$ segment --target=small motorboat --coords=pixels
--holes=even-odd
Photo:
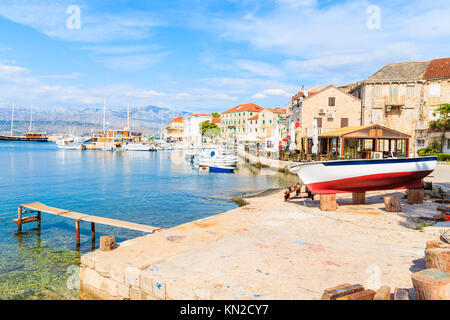
[[[305,184],[309,191],[315,194],[327,194],[359,192],[378,190],[387,190],[405,188],[422,188],[422,179],[427,176],[435,169],[437,162],[437,156],[431,156],[427,157],[403,158],[367,159],[345,160],[324,161],[303,163],[290,168],[290,171],[297,174],[302,182]]]
[[[70,136],[71,137],[63,137],[56,140],[56,144],[59,149],[70,150],[85,150],[86,148],[83,142],[83,138]]]
[[[199,165],[199,170],[202,171],[207,171],[207,170],[211,172],[223,172],[232,173],[236,169],[235,167],[231,167],[218,165]]]
[[[126,151],[152,151],[153,149],[153,147],[149,145],[147,145],[140,143],[129,143],[123,146]]]

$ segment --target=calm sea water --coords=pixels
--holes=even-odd
[[[149,152],[116,152],[59,150],[54,143],[18,143],[0,142],[0,299],[78,299],[78,294],[71,282],[81,255],[91,250],[90,224],[81,222],[81,249],[76,251],[74,220],[43,213],[41,230],[36,229],[36,223],[25,224],[21,234],[17,233],[17,226],[11,220],[17,217],[17,206],[21,204],[37,201],[53,206],[84,213],[155,226],[170,227],[232,209],[238,206],[229,197],[268,188],[285,186],[296,181],[294,177],[259,171],[242,164],[235,174],[219,173],[201,173],[191,167],[184,157],[183,151]],[[96,224],[96,249],[100,235],[114,234],[118,243],[144,234],[139,232]]]

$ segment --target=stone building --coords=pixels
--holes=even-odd
[[[171,141],[181,141],[183,140],[184,130],[184,122],[183,117],[180,116],[175,118],[169,122],[167,127],[166,128],[166,135],[165,133],[166,140]]]
[[[286,109],[276,108],[265,108],[260,112],[252,117],[248,119],[248,136],[255,138],[259,141],[263,141],[267,138],[274,136],[276,128],[278,127],[279,136],[282,137],[286,136]]]
[[[248,103],[236,106],[221,113],[221,121],[220,125],[221,133],[222,138],[237,138],[237,139],[245,137],[249,132],[249,119],[260,113],[263,109],[263,108],[253,103]]]
[[[411,136],[410,155],[416,154],[417,150],[427,145],[430,139],[428,122],[433,119],[433,113],[440,103],[450,103],[450,87],[449,83],[450,75],[450,58],[422,62],[412,62],[390,63],[368,78],[357,83],[354,89],[349,92],[362,101],[362,125],[378,124],[407,134]]]
[[[189,143],[196,145],[202,143],[201,127],[201,123],[208,120],[212,121],[213,117],[209,114],[194,114],[184,118],[184,127],[183,140]]]
[[[304,150],[310,151],[312,145],[313,129],[313,121],[317,118],[318,134],[348,126],[357,126],[361,125],[361,100],[358,98],[332,85],[317,91],[307,90],[304,94],[303,90],[293,97],[288,113],[288,133],[290,128],[290,123],[297,122],[300,124]]]

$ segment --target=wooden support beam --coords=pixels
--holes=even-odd
[[[373,296],[373,300],[390,300],[390,287],[388,286],[381,286],[377,291],[374,297]]]
[[[405,288],[396,288],[394,291],[394,300],[410,300],[409,290]]]
[[[93,222],[91,222],[91,240],[94,241],[95,241],[95,223]]]
[[[368,289],[365,290],[357,292],[347,295],[338,298],[335,300],[373,300],[374,297],[376,293],[375,291]]]
[[[39,229],[41,226],[41,213],[39,210],[37,213],[37,219],[38,217],[37,225]]]
[[[80,245],[80,220],[76,220],[75,222],[76,238],[76,244],[78,248]]]
[[[18,217],[17,221],[18,231],[21,232],[22,228],[22,206],[19,206],[18,209]]]
[[[336,194],[321,194],[320,197],[320,210],[325,211],[334,211],[337,209]]]
[[[391,196],[387,197],[383,197],[384,201],[385,209],[387,212],[401,212],[402,210],[401,208],[400,197],[396,196]]]
[[[416,189],[408,189],[408,193],[407,195],[408,201],[407,199],[408,204],[423,204],[424,192],[423,188],[418,188]]]
[[[364,287],[360,284],[352,285],[348,283],[345,283],[332,288],[326,289],[323,294],[321,298],[323,300],[335,300],[338,298],[354,293],[362,291],[364,291]]]
[[[353,192],[352,195],[352,203],[355,204],[365,204],[365,200],[366,192]]]

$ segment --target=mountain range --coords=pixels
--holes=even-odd
[[[46,132],[51,135],[68,133],[79,134],[88,133],[102,130],[103,126],[103,108],[86,107],[82,108],[58,107],[33,109],[32,120],[32,132]],[[190,115],[191,113],[184,111],[177,111],[170,109],[150,105],[148,106],[136,107],[130,108],[130,125],[133,131],[141,132],[144,134],[154,134],[160,131],[161,126],[166,126],[169,121],[176,117]],[[109,129],[122,129],[127,126],[127,109],[119,108],[106,108],[106,123]],[[28,131],[30,120],[30,108],[22,107],[15,107],[14,114],[14,133],[17,134]],[[9,134],[11,127],[11,121],[12,109],[9,105],[8,107],[0,107],[0,132]]]

